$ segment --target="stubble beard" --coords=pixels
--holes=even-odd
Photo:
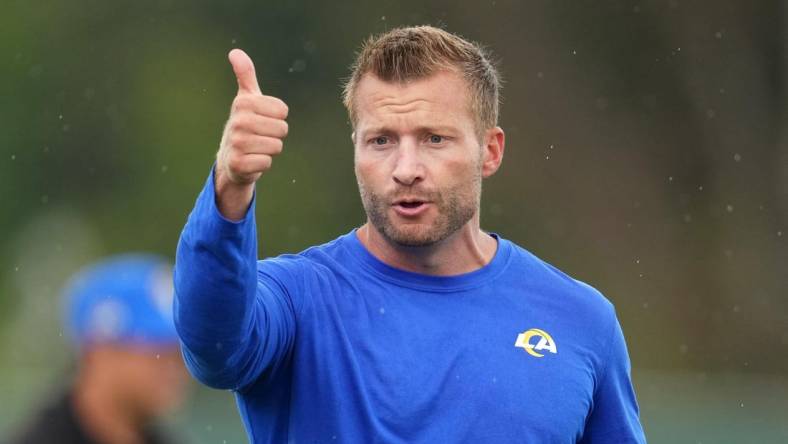
[[[369,221],[376,230],[390,242],[399,246],[410,247],[424,247],[433,245],[444,240],[456,232],[471,220],[478,210],[481,192],[481,172],[477,171],[471,178],[470,183],[462,182],[452,187],[428,192],[421,192],[417,189],[403,188],[387,197],[371,190],[359,177],[358,184],[363,205]],[[437,211],[437,215],[431,224],[422,224],[395,222],[390,215],[392,204],[398,195],[414,194],[431,202]]]

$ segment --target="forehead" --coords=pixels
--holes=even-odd
[[[415,119],[423,122],[426,118],[432,123],[461,124],[472,120],[467,82],[458,73],[451,71],[439,71],[427,77],[406,82],[386,82],[372,74],[365,74],[358,85],[355,99],[357,107],[357,126],[375,125],[396,120],[402,121]]]

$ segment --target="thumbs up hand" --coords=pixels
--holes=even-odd
[[[275,97],[263,95],[258,84],[252,59],[240,49],[233,49],[228,56],[238,83],[238,92],[232,104],[229,118],[225,126],[217,156],[216,173],[216,191],[217,203],[222,214],[232,219],[240,219],[244,215],[253,195],[254,185],[264,172],[270,168],[274,157],[282,151],[283,141],[288,132],[288,125],[285,120],[288,113],[288,107],[283,101]]]

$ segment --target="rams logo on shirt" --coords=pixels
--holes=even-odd
[[[535,328],[532,328],[519,334],[514,345],[517,347],[523,348],[526,352],[535,357],[540,358],[544,356],[540,351],[549,351],[550,353],[557,354],[557,348],[554,340],[548,333],[543,330]]]

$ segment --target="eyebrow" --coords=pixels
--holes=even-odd
[[[436,126],[421,126],[416,128],[415,131],[417,133],[432,133],[436,134],[449,133],[457,133],[458,131],[455,127],[443,125]],[[394,133],[395,131],[389,127],[383,126],[378,127],[372,127],[362,132],[362,136],[366,137],[370,134],[381,134]]]

